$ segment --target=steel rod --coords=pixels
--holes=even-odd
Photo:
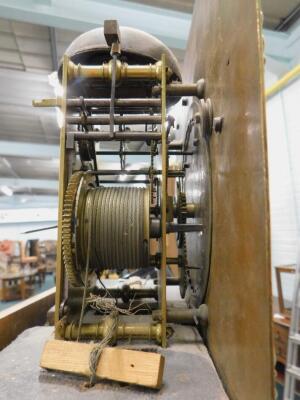
[[[120,298],[126,303],[131,299],[135,299],[152,298],[157,299],[158,295],[158,287],[156,286],[149,288],[144,288],[132,289],[129,285],[125,284],[120,287],[115,287],[106,289],[97,287],[89,288],[87,291],[87,297],[91,294],[98,296],[104,296],[108,293],[114,298]],[[69,296],[66,302],[65,301],[65,306],[72,308],[80,308],[82,300],[83,288],[81,287],[69,289]]]
[[[180,283],[178,278],[174,277],[167,277],[166,282],[167,285],[170,286],[178,286],[179,284]],[[159,284],[159,280],[157,278],[153,280],[154,284]]]
[[[205,83],[204,79],[200,79],[194,84],[183,84],[179,83],[169,84],[166,86],[166,90],[167,96],[179,96],[177,97],[186,96],[194,96],[200,98],[198,99],[203,98],[205,89]],[[157,85],[152,88],[152,95],[155,96],[159,96],[161,92],[161,85]]]
[[[156,266],[160,261],[160,257],[161,257],[160,253],[156,253],[156,255],[152,255],[150,258],[150,265],[152,266]],[[180,261],[178,257],[167,257],[166,261],[167,263],[167,265],[179,264]]]
[[[143,156],[144,155],[151,155],[150,151],[123,151],[122,154],[128,156],[135,155],[139,156],[139,155]],[[96,155],[110,156],[113,155],[119,156],[121,152],[117,151],[111,151],[107,150],[109,151],[96,151]],[[193,155],[193,152],[183,151],[184,152],[178,151],[170,151],[169,150],[168,155],[175,155],[180,156],[189,155]],[[77,152],[77,156],[79,153],[80,152]]]
[[[114,121],[115,125],[133,125],[148,124],[152,125],[161,123],[161,115],[142,115],[139,114],[135,115],[120,116],[114,115]],[[69,124],[73,124],[78,125],[78,124],[85,125],[110,125],[110,116],[104,116],[101,117],[97,116],[67,116],[65,121]]]
[[[87,171],[87,173],[94,175],[112,176],[115,175],[145,175],[149,174],[149,169],[133,170],[110,170],[106,169],[108,170],[95,170]],[[179,171],[173,170],[169,170],[168,172],[168,176],[171,177],[183,177],[185,176],[185,172],[181,170]],[[152,171],[153,175],[162,175],[162,171],[160,170],[156,170]]]
[[[150,180],[126,180],[122,181],[118,180],[108,180],[104,179],[106,180],[100,180],[100,183],[105,184],[105,183],[110,184],[149,184],[150,182]]]
[[[160,107],[160,99],[154,98],[128,98],[124,99],[115,99],[115,107]],[[92,98],[82,99],[78,98],[76,99],[68,99],[67,102],[68,107],[81,107],[82,100],[87,107],[110,107],[110,99],[102,99]]]
[[[148,151],[123,151],[122,154],[128,156],[140,156],[149,155],[150,157],[151,153]],[[107,150],[109,151],[96,151],[96,155],[110,156],[113,155],[118,156],[120,155],[120,151],[111,151]],[[170,151],[169,150],[168,155],[182,156],[187,155],[193,155],[193,152],[183,151],[184,152],[176,151]],[[76,155],[78,155],[81,153],[77,152],[76,151]],[[155,154],[158,155],[159,153]]]
[[[153,108],[160,108],[160,99],[156,98],[120,98],[115,100],[115,108],[139,107],[144,108],[150,107]],[[109,108],[111,100],[108,98],[100,98],[102,99],[94,98],[70,98],[66,100],[68,108],[80,108],[83,106],[87,107],[104,108]],[[33,107],[61,107],[61,97],[47,99],[33,100]]]
[[[128,132],[115,132],[114,140],[118,140],[141,141],[154,140],[158,141],[161,140],[161,133],[155,132]],[[111,141],[111,139],[108,132],[91,132],[91,131],[84,133],[76,131],[70,131],[67,135],[74,135],[74,140],[81,140],[104,141]]]
[[[207,316],[203,309],[201,308],[182,309],[178,308],[167,308],[167,321],[170,323],[177,323],[184,324],[195,325],[201,322],[207,323]],[[152,319],[155,321],[161,321],[161,314],[160,310],[153,310],[152,313]]]
[[[183,147],[183,143],[182,141],[174,140],[173,141],[169,143],[169,149],[175,150],[182,151]]]
[[[169,222],[166,226],[166,231],[167,233],[176,232],[198,232],[203,231],[203,229],[204,225],[200,223],[198,224],[189,224],[187,223],[181,224]],[[162,224],[161,219],[157,218],[151,218],[150,221],[150,237],[153,238],[158,238],[162,237]],[[168,265],[168,261],[167,259],[167,263]]]
[[[186,223],[184,224],[180,224],[169,222],[167,225],[167,231],[168,233],[173,232],[196,232],[203,231],[203,229],[204,225],[200,223],[201,224],[190,224]]]

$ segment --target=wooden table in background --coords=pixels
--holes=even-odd
[[[26,299],[30,294],[30,289],[35,282],[36,278],[39,273],[38,269],[32,269],[31,271],[27,272],[8,273],[0,274],[0,285],[1,293],[0,293],[2,301],[8,301],[21,299],[22,300]]]

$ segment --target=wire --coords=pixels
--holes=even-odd
[[[88,236],[87,251],[86,266],[85,270],[84,287],[81,310],[79,322],[79,326],[78,330],[77,341],[79,341],[81,333],[81,329],[86,305],[86,296],[88,280],[88,276],[89,264],[90,257],[91,237],[91,224],[89,219],[88,222]]]
[[[113,54],[112,57],[112,63],[111,82],[111,92],[110,111],[110,137],[113,138],[114,138],[114,111],[115,96],[116,76],[116,68],[117,54]]]

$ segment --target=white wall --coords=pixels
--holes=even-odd
[[[271,217],[271,238],[272,266],[290,264],[295,264],[297,255],[297,243],[300,237],[300,126],[299,122],[300,110],[300,79],[293,82],[285,88],[279,93],[267,100],[268,155],[269,163],[269,182]],[[293,291],[293,276],[285,275],[283,282],[285,297],[291,301]],[[277,289],[275,280],[274,267],[273,269],[273,293],[277,296]]]

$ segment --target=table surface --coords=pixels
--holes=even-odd
[[[197,330],[193,327],[174,325],[175,333],[170,342],[169,348],[164,350],[157,348],[166,358],[163,386],[159,391],[105,381],[101,381],[89,390],[84,387],[86,379],[56,372],[42,370],[39,366],[39,361],[45,341],[50,338],[53,332],[53,327],[36,327],[26,330],[13,342],[0,353],[0,391],[2,399],[42,400],[46,399],[57,400],[95,400],[120,400],[131,399],[147,400],[157,398],[177,400],[187,399],[208,400],[228,400],[227,396],[206,348],[203,344]],[[147,344],[146,347],[154,348],[157,346]]]
[[[28,271],[22,271],[10,273],[6,273],[0,274],[0,280],[19,279],[33,276],[38,274],[38,269],[32,269]]]

